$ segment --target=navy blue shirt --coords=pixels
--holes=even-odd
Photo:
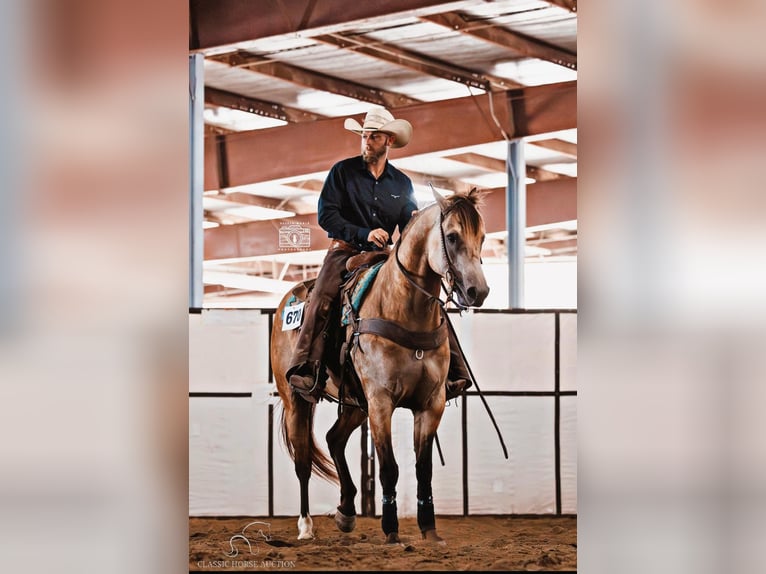
[[[340,161],[333,166],[329,172],[320,195],[318,206],[318,221],[321,227],[327,231],[330,238],[342,239],[365,251],[381,250],[374,243],[366,241],[370,231],[377,228],[382,228],[388,232],[390,245],[394,230],[398,225],[400,233],[409,221],[413,212],[417,207],[411,180],[387,161],[381,176],[376,180],[370,172],[360,155]]]

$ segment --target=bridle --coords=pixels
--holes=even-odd
[[[443,226],[445,216],[452,209],[448,209],[446,213],[440,207],[439,220],[440,239],[443,254],[447,265],[447,269],[444,275],[447,283],[442,282],[442,287],[446,294],[444,301],[428,292],[413,279],[413,274],[406,269],[399,259],[398,252],[401,241],[398,242],[394,251],[395,260],[398,268],[410,284],[422,293],[428,298],[430,303],[437,302],[443,310],[448,303],[452,302],[461,312],[467,308],[458,301],[454,296],[455,288],[455,284],[457,273],[452,260],[447,249]]]

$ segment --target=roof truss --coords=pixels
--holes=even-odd
[[[346,80],[257,55],[240,50],[235,52],[214,56],[210,59],[235,67],[246,69],[260,74],[269,76],[293,83],[301,86],[346,96],[357,100],[393,108],[414,104],[420,101],[404,95]]]
[[[577,56],[571,52],[545,42],[505,28],[489,24],[482,21],[470,21],[466,15],[455,12],[450,12],[421,17],[423,20],[435,23],[513,50],[524,56],[546,60],[571,69],[577,69]]]

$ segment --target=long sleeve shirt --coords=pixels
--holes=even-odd
[[[342,239],[365,251],[380,250],[375,244],[367,241],[370,230],[381,228],[388,232],[390,245],[394,230],[398,226],[401,234],[417,207],[411,180],[387,161],[385,169],[377,180],[367,168],[361,156],[357,156],[337,162],[329,172],[320,195],[318,206],[318,221],[320,226],[327,231],[330,238]]]

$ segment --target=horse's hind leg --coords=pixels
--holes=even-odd
[[[443,412],[443,403],[442,408],[423,411],[415,413],[414,426],[414,442],[416,457],[417,498],[417,521],[424,539],[439,542],[443,541],[436,532],[434,509],[432,494],[432,450],[434,438]]]
[[[396,487],[399,475],[398,466],[394,456],[391,435],[391,419],[394,406],[386,400],[371,400],[369,404],[370,429],[375,445],[378,458],[380,462],[380,470],[379,474],[383,491],[382,500],[382,511],[381,524],[387,543],[395,543],[400,542],[396,500]]]
[[[311,431],[310,422],[312,418],[309,410],[314,406],[309,403],[300,399],[293,399],[291,408],[285,414],[285,421],[287,437],[293,447],[295,472],[300,484],[300,515],[298,520],[299,540],[314,538],[313,522],[309,512],[309,482],[312,470]]]
[[[348,466],[345,454],[345,449],[349,438],[353,431],[363,423],[367,416],[359,408],[345,408],[333,426],[327,433],[326,437],[330,453],[335,463],[340,481],[341,499],[335,515],[335,522],[338,529],[344,532],[350,532],[354,530],[356,521],[355,498],[357,491],[352,479]]]

